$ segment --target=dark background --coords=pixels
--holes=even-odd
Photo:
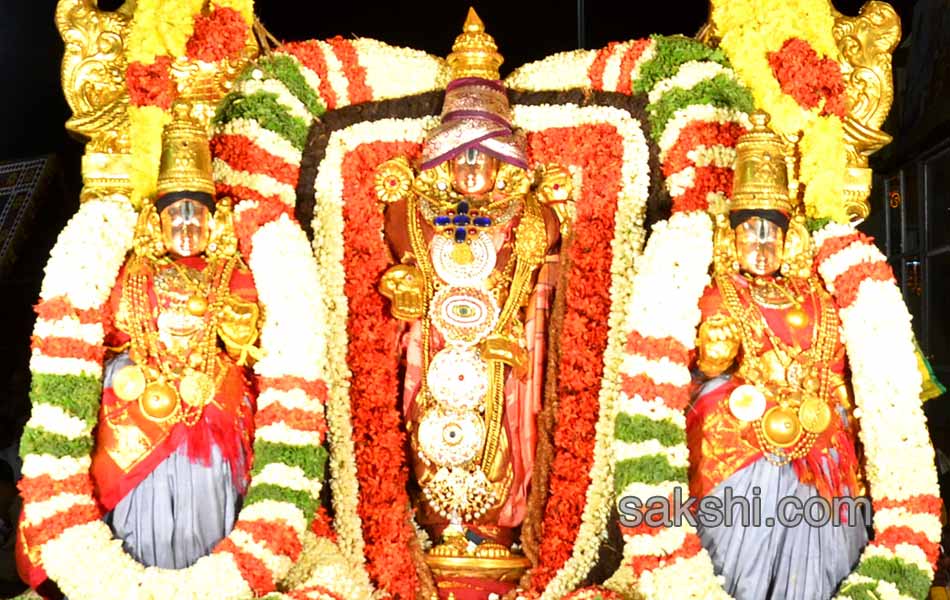
[[[950,383],[950,325],[944,306],[950,293],[950,18],[950,0],[904,0],[892,2],[902,18],[904,38],[894,57],[896,98],[886,129],[896,140],[872,160],[877,173],[872,201],[875,213],[866,225],[890,258],[914,317],[915,330],[940,377]],[[50,156],[26,217],[12,233],[0,228],[0,237],[20,233],[15,257],[5,269],[0,257],[0,480],[9,479],[1,460],[15,453],[14,445],[28,415],[29,339],[42,270],[56,235],[79,204],[81,144],[68,137],[63,125],[70,115],[58,79],[63,46],[54,25],[55,0],[0,0],[0,162]],[[643,37],[653,33],[694,35],[708,17],[707,0],[648,2],[641,0],[481,0],[475,6],[506,59],[501,75],[520,65],[556,52],[582,47],[598,48],[610,41]],[[371,0],[318,1],[257,0],[257,14],[270,32],[283,41],[335,36],[365,36],[446,56],[462,26],[469,3],[457,0],[400,2]],[[950,402],[938,399],[926,405],[935,444],[946,452]],[[863,1],[835,0],[836,8],[847,14],[856,14]],[[100,0],[101,8],[115,9],[122,1]],[[4,200],[0,196],[0,226]],[[4,167],[0,163],[0,189]],[[0,515],[0,540],[4,534]],[[0,582],[4,562],[0,557]]]

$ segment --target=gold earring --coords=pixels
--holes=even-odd
[[[783,275],[787,274],[802,279],[808,278],[811,274],[814,255],[811,237],[805,225],[805,218],[801,215],[797,215],[790,220],[783,248]]]
[[[147,202],[138,215],[133,242],[133,249],[136,256],[154,260],[164,255],[166,250],[161,231],[161,221],[153,203]]]
[[[237,239],[233,222],[233,213],[231,207],[231,200],[226,197],[217,202],[212,226],[212,230],[208,246],[208,255],[215,258],[226,258],[235,255],[237,251]]]
[[[714,239],[714,271],[715,275],[725,275],[734,274],[739,271],[739,267],[738,258],[735,246],[735,233],[731,227],[727,217],[721,214],[716,216]]]

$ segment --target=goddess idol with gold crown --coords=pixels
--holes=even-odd
[[[556,273],[560,229],[569,225],[555,212],[570,196],[570,176],[563,168],[548,165],[537,180],[528,167],[524,135],[514,128],[506,90],[497,73],[503,59],[473,10],[447,59],[453,77],[446,89],[440,125],[427,134],[417,172],[401,157],[383,164],[375,177],[379,198],[386,203],[386,236],[399,263],[386,271],[379,289],[391,302],[392,315],[405,322],[406,369],[402,406],[411,441],[411,462],[416,490],[414,501],[417,521],[437,543],[426,558],[439,587],[465,599],[507,593],[531,563],[517,551],[517,531],[525,517],[533,467],[545,363],[547,320]]]
[[[186,104],[178,104],[173,121],[164,128],[157,197],[140,211],[132,249],[106,305],[105,343],[110,349],[106,363],[91,472],[105,520],[132,558],[146,566],[176,569],[189,567],[212,550],[232,530],[249,478],[253,429],[254,394],[246,370],[256,355],[260,311],[252,277],[238,254],[229,200],[215,201],[207,130],[192,120]],[[30,548],[23,548],[31,569],[39,564]]]
[[[687,414],[687,437],[690,454],[690,491],[693,498],[718,498],[727,512],[734,509],[727,498],[741,498],[761,504],[761,523],[743,523],[736,508],[734,523],[700,524],[698,532],[716,568],[725,578],[725,590],[738,600],[775,598],[796,599],[829,598],[851,571],[868,540],[867,525],[870,515],[856,506],[820,526],[795,526],[781,520],[782,501],[796,497],[799,507],[820,497],[831,507],[834,498],[856,498],[864,494],[856,436],[857,430],[838,309],[813,268],[814,252],[801,210],[790,199],[782,140],[767,127],[767,114],[752,114],[753,129],[738,140],[736,184],[729,210],[716,217],[713,281],[700,302],[702,317],[697,344],[697,367],[702,376]]]

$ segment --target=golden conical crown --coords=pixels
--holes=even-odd
[[[494,80],[500,79],[499,68],[503,62],[503,58],[498,52],[494,39],[486,33],[483,23],[471,6],[464,25],[463,33],[458,36],[447,59],[451,72],[452,79],[472,77]]]
[[[757,111],[750,116],[753,126],[752,130],[738,138],[736,149],[736,162],[734,186],[730,210],[777,210],[791,215],[792,205],[789,197],[788,174],[784,146],[781,138],[768,127],[769,117],[765,112]]]
[[[212,170],[212,161],[207,130],[191,116],[191,107],[187,104],[179,102],[173,108],[173,120],[163,129],[162,140],[162,149],[157,186],[158,198],[167,193],[185,191],[214,193],[214,184]]]

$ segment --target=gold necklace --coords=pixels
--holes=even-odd
[[[505,331],[529,294],[531,276],[543,260],[546,249],[546,232],[540,207],[532,197],[525,197],[522,219],[515,232],[514,252],[505,269],[509,271],[513,262],[513,273],[504,278],[511,278],[511,286],[495,326],[495,332]],[[430,360],[430,304],[435,292],[436,277],[422,230],[419,217],[419,194],[408,194],[407,205],[409,237],[415,259],[424,279],[423,294],[424,307],[422,319],[422,372],[427,374]],[[499,360],[491,360],[489,366],[489,392],[485,409],[486,440],[480,463],[482,471],[487,471],[495,458],[501,429],[504,403],[504,363]],[[428,404],[429,393],[426,378],[423,376],[417,402],[422,414]]]
[[[213,298],[195,345],[185,363],[163,351],[149,298],[148,281],[156,275],[155,263],[170,264],[190,281],[194,282],[176,262],[165,259],[158,261],[142,256],[132,257],[124,283],[124,295],[128,296],[129,314],[130,356],[134,364],[126,366],[117,373],[115,387],[117,395],[123,400],[138,401],[142,414],[157,422],[182,422],[191,427],[200,419],[205,405],[210,402],[224,372],[218,363],[217,348],[217,331],[237,259],[236,254],[222,260],[210,259],[204,270]]]
[[[775,397],[779,405],[765,412],[753,425],[754,432],[767,460],[780,466],[805,456],[811,449],[818,437],[831,423],[832,415],[830,405],[833,377],[830,367],[837,341],[837,321],[835,309],[829,298],[817,290],[817,305],[814,311],[818,320],[812,332],[812,341],[809,349],[791,348],[772,331],[760,306],[756,303],[750,289],[748,302],[744,304],[735,284],[728,275],[718,275],[716,281],[726,307],[738,324],[743,350],[743,362],[739,372],[757,388],[766,388],[767,394]],[[765,385],[765,368],[760,358],[763,347],[761,337],[764,333],[785,368],[786,385],[774,392]],[[810,279],[808,283],[813,303],[815,297],[816,283]]]

